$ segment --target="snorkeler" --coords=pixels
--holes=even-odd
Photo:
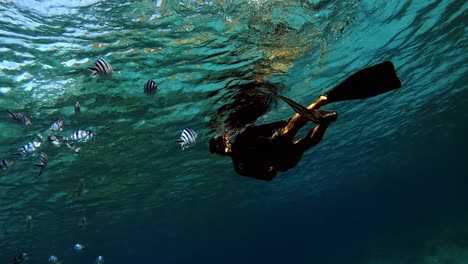
[[[235,139],[232,143],[228,133],[212,138],[209,143],[210,153],[228,156],[232,159],[235,171],[241,175],[263,180],[270,181],[276,176],[278,171],[283,172],[295,167],[299,162],[304,152],[321,141],[329,125],[337,119],[338,115],[337,111],[318,110],[323,106],[335,102],[362,99],[371,97],[400,88],[401,83],[396,73],[392,62],[388,61],[361,70],[349,77],[343,82],[323,95],[319,96],[317,100],[306,108],[288,98],[278,95],[285,102],[297,113],[287,121],[279,121],[257,126],[249,126],[236,135]],[[295,141],[296,133],[309,121],[319,124],[309,131],[305,137]]]

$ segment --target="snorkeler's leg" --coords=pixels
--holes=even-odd
[[[295,114],[288,122],[287,126],[284,127],[281,132],[281,135],[286,137],[292,140],[300,129],[309,121],[309,119],[304,117],[299,114]],[[324,95],[320,95],[317,100],[308,106],[307,105],[307,109],[311,110],[315,110],[320,108],[328,103],[328,98]]]
[[[296,147],[297,145],[301,151],[305,151],[310,148],[316,145],[322,140],[325,133],[328,127],[328,124],[320,124],[312,129],[307,135],[296,142],[295,143]]]

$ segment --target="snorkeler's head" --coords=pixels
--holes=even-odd
[[[223,137],[221,136],[217,136],[210,139],[209,142],[210,153],[213,154],[225,155],[229,155],[229,154],[226,150],[227,148],[226,143]]]

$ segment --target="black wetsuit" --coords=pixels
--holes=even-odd
[[[286,126],[288,122],[284,121],[279,121],[273,123],[250,127],[246,128],[243,132],[237,135],[231,149],[232,151],[231,156],[235,170],[238,174],[267,181],[271,181],[276,175],[278,171],[285,171],[297,165],[301,158],[303,153],[299,148],[290,141],[285,140],[279,136],[272,138],[273,134],[278,130]]]

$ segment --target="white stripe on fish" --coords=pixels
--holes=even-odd
[[[50,130],[53,131],[61,131],[63,130],[63,126],[64,122],[62,119],[59,119],[53,123],[50,127]]]
[[[38,148],[43,144],[41,143],[42,142],[32,141],[23,146],[17,150],[18,152],[13,155],[20,155],[25,156],[32,153],[36,152],[37,148]]]
[[[28,118],[22,114],[17,112],[12,112],[9,110],[6,111],[10,114],[10,117],[16,121],[18,123],[24,125],[32,125],[32,124],[29,118]]]
[[[98,75],[104,78],[111,78],[113,74],[113,69],[111,65],[106,61],[102,58],[100,58],[95,62],[94,66],[88,67],[89,70],[93,72],[93,77],[97,76]]]
[[[182,132],[179,140],[175,140],[175,142],[181,145],[182,150],[183,150],[195,144],[196,142],[197,135],[195,131],[194,130],[189,128],[185,128]]]
[[[87,130],[79,130],[75,131],[68,137],[63,138],[63,140],[70,141],[74,141],[78,143],[81,142],[86,142],[90,140],[94,140],[95,138],[95,134],[93,131]]]
[[[40,155],[40,162],[39,164],[35,164],[36,166],[41,167],[40,171],[38,175],[39,176],[41,176],[45,168],[48,163],[48,159],[47,155],[43,152],[41,152]]]

